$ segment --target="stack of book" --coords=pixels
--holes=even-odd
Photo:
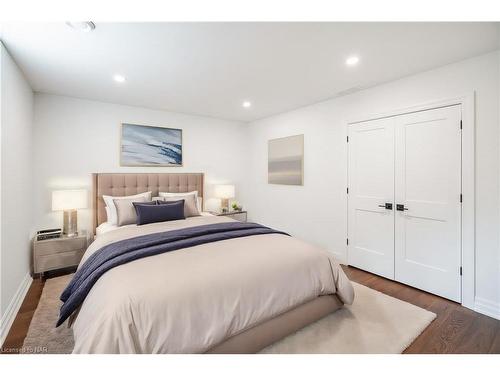
[[[50,229],[42,230],[38,231],[36,237],[37,241],[40,241],[50,239],[58,238],[62,236],[62,231],[59,227],[55,229]]]

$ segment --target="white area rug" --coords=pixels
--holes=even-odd
[[[356,294],[354,305],[343,308],[264,349],[261,353],[284,354],[309,353],[402,353],[437,316],[433,313],[408,303],[391,297],[353,282]],[[64,276],[47,280],[24,343],[24,353],[71,353],[74,344],[71,330],[64,325],[54,329],[60,305],[59,296],[73,275]]]
[[[355,290],[355,300],[352,306],[347,306],[310,325],[266,348],[261,352],[274,354],[283,353],[295,354],[318,353],[378,353],[393,354],[402,353],[423,331],[436,317],[436,314],[416,306],[384,294],[359,284],[353,283]]]

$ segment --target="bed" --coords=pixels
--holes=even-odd
[[[255,353],[276,341],[352,302],[354,295],[351,283],[329,253],[310,244],[280,233],[269,233],[211,242],[135,260],[108,270],[94,284],[79,307],[70,318],[75,340],[74,353]],[[123,196],[152,191],[154,197],[159,191],[178,192],[198,191],[198,196],[203,197],[203,173],[113,174],[93,174],[93,208],[94,230],[107,221],[102,195]],[[203,215],[185,219],[144,225],[129,225],[108,230],[96,236],[80,263],[80,268],[94,254],[109,245],[120,243],[151,234],[166,234],[184,230],[198,229],[213,225],[231,225],[232,219],[213,215]]]

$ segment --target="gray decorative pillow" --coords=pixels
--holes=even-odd
[[[105,203],[106,207],[107,220],[110,224],[117,225],[117,213],[116,206],[114,203],[114,199],[135,199],[141,197],[146,197],[146,201],[151,201],[152,191],[134,195],[124,196],[113,196],[103,195],[102,197]]]
[[[184,200],[184,213],[185,217],[201,216],[201,215],[198,209],[197,195],[192,193],[187,193],[183,194],[181,193],[177,193],[174,195],[165,195],[166,193],[160,193],[159,201],[160,200],[168,202],[175,201]]]
[[[139,203],[150,202],[146,197],[136,197],[128,199],[124,198],[118,199],[114,199],[113,201],[116,208],[117,214],[117,225],[120,226],[131,224],[136,224],[137,216],[136,211],[134,207],[133,202]],[[156,204],[156,202],[152,202],[152,204]]]

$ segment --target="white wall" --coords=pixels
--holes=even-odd
[[[4,336],[10,315],[18,311],[13,311],[27,283],[30,261],[30,240],[29,235],[32,225],[32,207],[33,203],[32,186],[32,135],[33,93],[23,75],[2,44],[0,43],[0,56],[1,74],[0,78],[1,92],[1,200],[0,250],[1,268],[0,285],[1,283],[0,313],[2,323],[0,329],[0,340]]]
[[[189,115],[66,97],[36,93],[35,98],[34,135],[34,216],[37,229],[62,226],[62,214],[58,212],[51,212],[51,191],[56,189],[84,187],[91,191],[91,173],[100,172],[158,172],[162,173],[195,172],[205,172],[205,197],[211,197],[214,183],[235,183],[237,195],[243,174],[241,146],[244,142],[244,128],[241,123]],[[183,167],[119,167],[120,126],[123,122],[137,124],[183,128]],[[79,210],[79,228],[91,229],[90,210]],[[206,200],[206,208],[213,208],[221,202],[218,200]]]
[[[486,303],[500,315],[499,192],[499,56],[496,52],[475,58],[362,91],[348,96],[337,98],[252,123],[247,126],[247,188],[243,189],[241,199],[248,209],[250,219],[279,228],[329,249],[342,260],[346,258],[347,163],[346,122],[367,114],[388,112],[392,110],[455,97],[476,91],[476,299]],[[304,187],[267,185],[267,140],[295,134],[305,134]]]

